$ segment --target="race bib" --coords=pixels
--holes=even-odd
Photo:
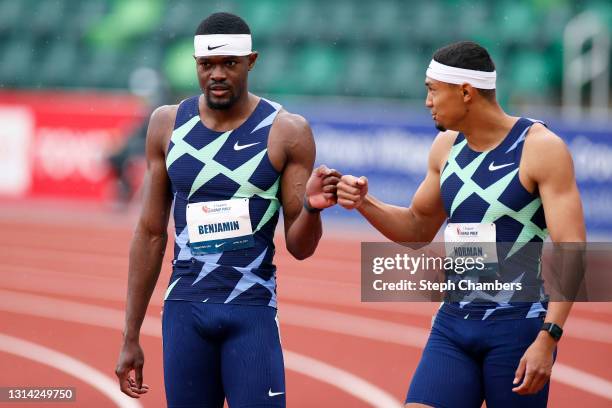
[[[448,223],[444,233],[446,256],[454,260],[454,272],[458,274],[464,274],[486,276],[497,274],[499,269],[497,254],[496,239],[496,227],[494,223]]]
[[[232,199],[228,200],[188,204],[186,214],[191,252],[195,255],[200,255],[235,250],[254,246],[254,242],[249,211],[249,199]]]

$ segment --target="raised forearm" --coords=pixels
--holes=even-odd
[[[363,203],[358,207],[358,211],[367,219],[369,223],[386,237],[392,241],[397,242],[429,242],[433,237],[430,231],[422,226],[418,219],[410,208],[399,207],[385,203],[368,194],[364,199]]]
[[[307,258],[312,255],[315,251],[322,234],[322,226],[321,217],[319,212],[312,213],[307,211],[306,209],[302,209],[300,213],[288,229],[286,233],[286,245],[289,252],[297,259],[302,260]]]
[[[140,330],[150,299],[158,278],[167,243],[167,234],[154,234],[141,230],[137,230],[134,235],[130,249],[126,317],[124,336],[125,341],[138,340]]]

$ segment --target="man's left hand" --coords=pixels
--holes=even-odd
[[[306,198],[310,207],[315,208],[322,209],[330,207],[336,204],[337,200],[336,190],[336,186],[340,180],[341,175],[336,169],[331,169],[324,165],[321,165],[313,171],[306,185]]]

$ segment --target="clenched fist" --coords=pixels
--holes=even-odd
[[[331,169],[324,165],[322,165],[315,169],[314,169],[306,185],[306,189],[305,193],[308,205],[314,208],[321,209],[327,208],[336,204],[336,186],[340,179],[341,175],[336,169]]]
[[[362,176],[358,178],[351,175],[345,175],[341,177],[340,181],[337,185],[337,190],[338,204],[345,208],[350,210],[360,207],[368,191],[368,181],[366,177]]]

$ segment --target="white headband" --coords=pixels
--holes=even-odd
[[[194,55],[197,57],[213,56],[220,55],[245,56],[252,53],[252,42],[250,34],[209,34],[205,35],[196,35],[194,38]]]
[[[426,76],[439,81],[454,84],[460,84],[467,83],[476,88],[485,89],[496,89],[496,71],[489,72],[465,69],[444,65],[432,59],[426,72]]]

